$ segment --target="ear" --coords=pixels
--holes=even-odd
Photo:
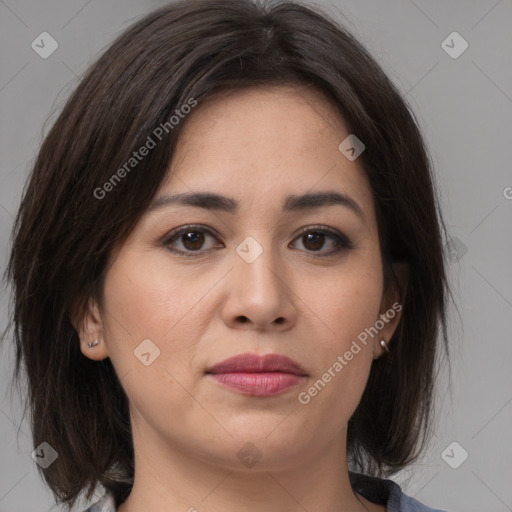
[[[375,338],[374,347],[374,360],[387,351],[380,345],[380,341],[383,340],[388,343],[392,337],[400,321],[407,290],[409,279],[410,267],[408,263],[394,263],[393,267],[398,283],[390,282],[387,289],[384,291],[378,318],[384,325]]]
[[[78,334],[80,342],[80,349],[83,355],[93,360],[99,361],[108,357],[108,350],[105,341],[105,331],[103,321],[97,301],[91,297],[87,301],[85,308],[74,307],[71,317],[71,321]],[[93,345],[88,348],[89,343]]]

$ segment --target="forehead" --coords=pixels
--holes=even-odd
[[[343,120],[337,111],[335,105],[318,89],[300,85],[290,85],[284,86],[266,85],[224,91],[207,98],[186,119],[180,138],[181,145],[190,144],[190,138],[196,145],[199,137],[223,145],[230,144],[230,149],[235,150],[237,144],[248,143],[253,147],[263,145],[268,147],[271,140],[275,140],[275,145],[285,142],[286,148],[296,149],[299,142],[303,143],[307,139],[313,140],[319,133],[325,139],[334,137],[334,142],[343,132],[348,134]]]
[[[302,86],[264,86],[224,92],[209,98],[188,115],[179,138],[167,178],[158,193],[215,192],[237,198],[244,205],[257,200],[260,206],[275,206],[276,199],[293,194],[335,189],[371,209],[371,192],[363,167],[356,161],[350,161],[337,148],[349,134],[343,120],[333,104],[319,90]]]

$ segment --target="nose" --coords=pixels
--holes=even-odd
[[[251,330],[273,330],[283,331],[291,328],[296,323],[297,317],[296,305],[297,296],[294,292],[291,272],[279,258],[269,248],[265,248],[261,254],[253,261],[245,259],[236,252],[233,258],[233,268],[228,274],[224,283],[226,299],[223,305],[222,312],[223,321],[230,327]]]

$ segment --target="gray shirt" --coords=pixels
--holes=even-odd
[[[361,474],[349,472],[349,477],[353,490],[364,497],[368,500],[374,503],[386,505],[386,512],[446,512],[446,511],[429,507],[421,503],[412,497],[405,495],[397,483],[388,479],[382,479]]]
[[[349,473],[351,485],[356,492],[364,497],[368,500],[374,503],[386,505],[386,512],[447,512],[442,510],[431,508],[421,503],[415,499],[404,494],[398,484],[391,480],[371,477],[357,473]],[[113,494],[107,491],[101,499],[83,512],[116,512],[116,507]]]

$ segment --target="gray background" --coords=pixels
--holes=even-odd
[[[512,380],[511,376],[512,262],[512,182],[512,0],[461,1],[421,0],[335,0],[318,2],[345,24],[368,47],[407,98],[417,116],[434,160],[441,202],[453,246],[450,274],[460,318],[452,308],[450,313],[452,353],[453,393],[448,392],[447,372],[442,373],[439,396],[439,424],[426,456],[421,462],[395,478],[408,494],[429,505],[452,511],[512,512]],[[9,244],[9,233],[25,180],[43,136],[80,75],[108,42],[140,16],[166,2],[154,0],[46,0],[0,0],[1,67],[0,84],[1,129],[0,252],[1,271],[5,266]],[[43,485],[30,454],[32,450],[29,424],[16,400],[11,402],[8,388],[13,356],[11,343],[2,350],[0,410],[0,512],[25,512],[57,510],[53,498]],[[48,32],[58,41],[58,48],[47,60],[40,57],[30,45],[43,30]],[[450,57],[440,44],[455,30],[469,43],[468,49],[457,58]],[[460,463],[464,449],[470,456],[455,470],[445,462]],[[2,296],[1,323],[5,326],[7,299]],[[461,44],[448,42],[456,51]],[[444,451],[455,440],[459,445]]]

